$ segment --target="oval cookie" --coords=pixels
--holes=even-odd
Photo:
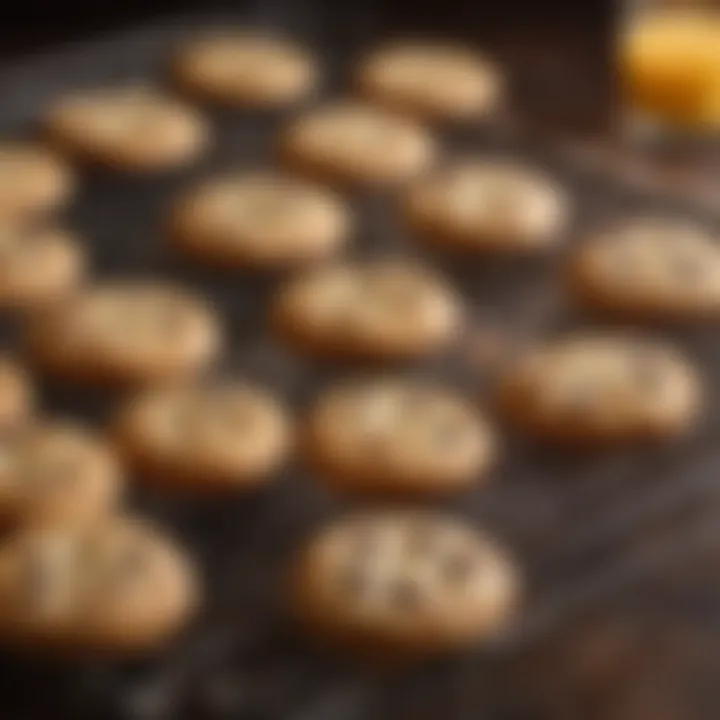
[[[351,224],[349,210],[341,200],[327,190],[289,177],[266,172],[256,172],[228,176],[207,182],[183,197],[174,207],[171,219],[171,232],[176,248],[200,261],[229,267],[280,268],[326,258],[339,250],[346,240]]]
[[[691,428],[700,411],[702,388],[696,370],[672,347],[644,339],[597,334],[576,336],[554,341],[529,352],[506,371],[500,382],[499,397],[502,410],[510,421],[524,431],[537,437],[568,442],[597,443],[672,437]]]
[[[285,39],[271,35],[248,32],[235,32],[206,37],[191,41],[177,52],[172,69],[173,77],[179,85],[196,95],[230,106],[261,108],[277,107],[298,101],[312,92],[317,83],[318,73],[315,61],[307,51]]]
[[[526,253],[545,249],[559,240],[568,219],[568,200],[562,188],[541,171],[522,165],[499,161],[469,160],[439,170],[420,180],[408,191],[404,205],[404,212],[410,226],[422,239],[432,243],[439,249],[467,252]]]
[[[376,50],[361,63],[356,76],[357,87],[364,97],[392,109],[431,119],[462,120],[475,119],[485,116],[497,108],[502,96],[504,83],[498,68],[481,54],[460,45],[437,43],[397,43]]]
[[[77,240],[71,234],[59,229],[15,226],[0,227],[0,308],[29,309],[52,302],[61,300],[79,284],[85,273],[86,261],[84,253]]]
[[[131,401],[121,412],[115,424],[114,435],[122,455],[142,475],[158,481],[169,488],[175,487],[202,492],[257,487],[270,479],[286,460],[292,440],[291,423],[279,401],[267,392],[238,381],[225,381],[195,385],[149,390]]]
[[[97,522],[106,517],[114,510],[121,492],[121,473],[117,459],[109,446],[90,432],[70,423],[53,422],[33,424],[0,439],[0,518],[9,526],[31,524],[54,525],[85,525]]]
[[[495,438],[486,420],[458,395],[429,381],[410,378],[382,378],[351,381],[331,389],[321,396],[310,415],[306,436],[306,449],[311,462],[326,482],[334,488],[360,493],[395,494],[440,494],[462,490],[474,485],[484,476],[496,456]]]
[[[0,223],[21,219],[33,214],[45,214],[58,208],[68,200],[74,191],[75,182],[70,170],[61,159],[51,151],[41,146],[25,142],[15,142],[7,141],[0,144]]]
[[[195,570],[183,552],[156,527],[134,519],[118,518],[93,528],[30,529],[13,537],[0,548],[0,637],[10,643],[73,654],[81,651],[134,652],[152,649],[170,638],[191,618],[200,597]]]
[[[222,340],[218,320],[209,305],[194,295],[172,285],[140,281],[117,282],[86,288],[63,303],[40,314],[31,321],[27,339],[30,356],[41,369],[53,375],[82,382],[125,385],[165,382],[195,374],[208,366],[220,351]]]
[[[34,393],[29,376],[24,369],[8,357],[0,355],[0,434],[12,430],[26,422],[30,415],[34,405]]]
[[[148,87],[140,86],[123,86],[101,89],[81,91],[61,99],[50,107],[44,118],[44,126],[49,139],[60,150],[76,158],[120,170],[134,172],[147,172],[167,170],[192,162],[202,153],[209,141],[209,128],[196,111]]]
[[[399,510],[360,513],[341,518],[319,532],[301,552],[291,570],[291,610],[314,631],[356,650],[387,659],[388,654],[415,658],[468,645],[496,634],[509,620],[519,596],[519,575],[513,563],[492,539],[455,519],[433,512]]]
[[[350,102],[336,102],[308,112],[290,124],[282,134],[280,140],[280,155],[290,167],[320,179],[354,184],[379,185],[400,183],[416,176],[430,165],[436,153],[435,143],[423,128],[412,121],[371,106]]]
[[[314,355],[336,358],[378,360],[408,360],[429,355],[445,348],[457,337],[462,321],[462,309],[454,291],[432,272],[413,264],[390,261],[339,265],[312,270],[289,282],[279,293],[272,308],[272,322],[281,337],[293,347]]]
[[[685,220],[656,217],[630,219],[600,231],[575,251],[569,264],[568,277],[571,289],[578,300],[588,307],[626,317],[630,316],[656,320],[677,320],[710,319],[720,317],[720,235],[715,235],[701,226]]]

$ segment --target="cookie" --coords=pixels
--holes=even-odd
[[[197,385],[152,389],[133,399],[119,414],[113,433],[122,456],[144,477],[159,481],[166,486],[201,491],[253,488],[265,483],[280,469],[287,457],[291,442],[291,423],[281,403],[268,393],[236,380]]]
[[[152,649],[170,638],[190,619],[198,603],[199,591],[195,570],[183,552],[157,528],[150,524],[123,517],[90,527],[31,528],[14,536],[0,548],[0,638],[7,643],[66,653],[97,651],[126,654]]]
[[[507,624],[518,601],[520,587],[519,574],[510,558],[492,539],[451,517],[426,511],[396,510],[358,513],[339,519],[322,530],[303,548],[291,569],[291,611],[315,632],[358,651],[386,659],[392,657],[412,659],[461,647],[494,636]]]
[[[327,190],[289,177],[267,172],[256,172],[229,176],[207,182],[183,197],[175,207],[171,219],[171,232],[176,247],[199,261],[228,267],[281,268],[329,257],[340,249],[348,236],[351,224],[349,210],[341,200]]]
[[[25,370],[8,357],[0,355],[0,434],[15,429],[27,421],[32,411],[34,404],[34,394],[29,377]]]
[[[504,80],[495,64],[481,54],[460,45],[437,43],[420,43],[404,42],[380,48],[364,59],[357,71],[356,81],[359,92],[369,100],[395,110],[430,119],[458,121],[483,118],[497,108],[503,94]]]
[[[464,399],[432,382],[414,378],[383,378],[347,382],[330,390],[320,398],[310,415],[306,437],[307,452],[312,465],[329,485],[340,490],[376,494],[440,494],[463,490],[476,484],[485,474],[494,460],[496,449],[495,439],[487,421]]]
[[[312,93],[318,81],[318,71],[315,60],[306,50],[283,38],[271,35],[248,32],[234,32],[205,37],[190,42],[179,50],[172,65],[172,74],[177,84],[195,95],[229,106],[256,108],[272,108],[296,102]]]
[[[192,162],[204,151],[209,141],[209,128],[195,110],[148,87],[132,85],[85,91],[62,98],[50,107],[44,118],[44,126],[49,140],[60,150],[77,159],[123,171],[146,172],[169,170]]]
[[[690,429],[700,412],[702,389],[698,373],[672,346],[645,339],[596,333],[559,339],[528,352],[507,369],[500,381],[498,395],[502,411],[509,420],[521,430],[539,438],[568,442],[595,443],[659,439],[676,436]]]
[[[564,232],[569,212],[569,202],[564,190],[540,170],[504,161],[467,160],[441,169],[421,179],[408,191],[404,204],[404,213],[411,228],[423,239],[442,249],[467,253],[486,252],[517,254],[540,251],[556,243]]]
[[[115,509],[121,490],[121,474],[118,461],[112,449],[103,441],[88,431],[68,422],[33,423],[0,439],[0,518],[7,527],[29,524],[58,525],[84,525],[101,521]]]
[[[720,317],[720,236],[690,221],[658,217],[630,219],[599,231],[575,251],[568,267],[569,286],[578,301],[590,308],[624,317],[640,317],[644,319],[671,320],[711,319]]]
[[[370,106],[347,101],[330,104],[311,111],[294,121],[282,134],[280,140],[280,155],[284,162],[294,169],[323,180],[366,185],[382,185],[399,183],[415,177],[429,166],[436,153],[435,142],[422,127],[410,120]]]
[[[432,272],[417,265],[395,261],[377,261],[361,263],[336,265],[312,270],[290,281],[279,293],[273,304],[271,322],[282,339],[297,350],[321,357],[367,360],[409,360],[430,355],[447,347],[457,337],[462,321],[462,312],[459,300],[453,290]]]
[[[219,353],[222,344],[221,333],[216,316],[204,301],[178,287],[160,282],[138,281],[116,281],[87,288],[33,318],[28,331],[27,344],[31,359],[44,371],[52,375],[76,381],[115,385],[129,385],[171,381],[198,373],[209,365]]]
[[[71,171],[57,155],[42,146],[26,142],[13,142],[8,141],[0,143],[0,222],[16,221],[36,214],[43,215],[55,210],[69,200],[75,188],[75,183]]]
[[[15,225],[0,226],[0,308],[19,309],[29,309],[62,299],[78,285],[83,277],[86,265],[85,254],[74,236],[61,229]]]

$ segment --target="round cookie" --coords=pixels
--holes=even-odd
[[[195,110],[148,87],[133,85],[85,91],[62,98],[50,107],[44,118],[44,127],[49,138],[58,149],[81,160],[131,172],[150,172],[172,169],[192,162],[204,151],[209,141],[209,127]]]
[[[436,153],[435,141],[423,128],[412,121],[368,105],[348,101],[332,103],[308,112],[289,125],[280,138],[280,157],[292,168],[323,180],[366,185],[383,185],[399,183],[415,177],[430,165]]]
[[[325,189],[288,177],[265,171],[228,176],[207,182],[184,196],[174,208],[171,219],[171,233],[176,247],[200,261],[231,267],[278,268],[326,258],[341,248],[349,233],[351,223],[349,210],[341,200]]]
[[[15,526],[29,524],[56,525],[87,525],[106,517],[115,509],[121,490],[121,473],[117,459],[109,446],[91,433],[72,424],[54,422],[31,425],[2,438],[0,442],[0,517],[4,525]]]
[[[191,617],[199,601],[199,589],[195,570],[181,550],[159,530],[150,524],[122,517],[91,527],[31,528],[13,537],[0,548],[0,638],[13,644],[69,653],[103,651],[126,654],[152,649],[175,634]]]
[[[624,316],[639,316],[645,319],[672,320],[712,319],[720,317],[720,235],[715,235],[701,226],[685,220],[656,217],[628,219],[598,232],[575,251],[569,264],[568,278],[571,290],[579,301],[591,308]]]
[[[569,212],[567,195],[554,181],[539,170],[506,161],[484,160],[466,160],[432,173],[410,188],[405,199],[404,210],[408,223],[422,238],[440,249],[468,252],[488,252],[518,254],[542,250],[556,243],[565,228]]]
[[[0,355],[0,434],[15,429],[27,421],[34,405],[34,394],[28,374],[12,360],[5,356]]]
[[[557,340],[530,351],[507,370],[499,383],[499,402],[506,417],[520,429],[536,437],[564,442],[599,443],[666,438],[680,434],[691,428],[700,411],[702,390],[700,379],[694,369],[673,347],[645,339],[601,334],[587,334]]]
[[[394,261],[370,262],[329,266],[312,270],[290,281],[279,293],[272,307],[272,323],[281,337],[294,348],[313,355],[338,359],[381,360],[409,360],[426,356],[444,349],[457,337],[462,323],[462,310],[456,294],[445,282],[430,271],[413,264]]]
[[[61,229],[14,226],[0,227],[0,308],[29,309],[62,299],[79,284],[85,272],[86,262],[85,256],[76,239],[69,233]]]
[[[383,378],[348,382],[332,389],[320,398],[310,415],[306,441],[310,461],[327,483],[338,489],[370,494],[441,494],[465,489],[477,483],[491,466],[496,454],[495,438],[486,420],[458,395],[431,382],[413,378]]]
[[[44,147],[26,142],[13,142],[8,141],[0,143],[0,222],[14,221],[35,214],[44,214],[56,209],[69,199],[74,189],[74,179],[69,168],[52,152]]]
[[[206,368],[217,356],[222,345],[221,332],[215,314],[203,300],[177,287],[160,282],[134,281],[118,281],[87,288],[65,301],[33,318],[29,328],[27,341],[31,358],[44,371],[59,377],[84,382],[119,385],[167,382],[192,375]]]
[[[207,491],[252,488],[263,484],[281,467],[288,455],[292,438],[291,423],[280,403],[270,394],[237,381],[225,381],[198,385],[151,389],[133,400],[121,411],[114,427],[114,435],[122,456],[142,475],[158,481],[169,487],[182,487],[190,490]]]
[[[357,87],[364,97],[391,109],[431,119],[466,120],[484,117],[497,108],[503,93],[503,80],[496,66],[481,54],[460,45],[437,43],[418,43],[407,42],[390,45],[376,50],[361,63],[356,76]]]
[[[512,562],[493,540],[451,517],[426,511],[396,510],[358,513],[337,520],[319,532],[301,552],[291,570],[291,611],[314,631],[358,651],[385,659],[394,658],[413,659],[465,646],[494,635],[507,623],[518,601],[520,589],[519,575]]]
[[[228,106],[259,108],[272,108],[295,102],[310,94],[318,83],[318,73],[315,61],[307,51],[285,39],[269,35],[246,32],[235,32],[206,37],[189,42],[176,55],[172,68],[172,74],[179,85],[194,94]]]

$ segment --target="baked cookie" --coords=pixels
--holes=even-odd
[[[579,301],[592,308],[622,315],[664,320],[720,318],[720,237],[689,221],[669,218],[648,217],[628,220],[601,231],[576,250],[570,261],[568,277],[571,289]]]
[[[118,462],[112,450],[108,445],[88,431],[69,423],[33,423],[0,439],[0,518],[6,526],[33,524],[86,525],[107,517],[116,506],[121,491],[121,474]]]
[[[467,645],[495,634],[507,623],[518,600],[520,583],[515,566],[494,541],[454,518],[426,511],[397,510],[359,513],[337,520],[314,537],[302,551],[291,569],[291,610],[315,631],[360,651],[386,659],[398,656],[410,659]]]
[[[131,172],[147,172],[167,170],[193,162],[203,151],[209,142],[209,128],[195,110],[148,87],[132,85],[79,92],[61,99],[51,106],[44,119],[44,127],[51,142],[60,150],[81,160]]]
[[[176,246],[199,261],[234,267],[278,268],[328,257],[341,248],[348,235],[351,223],[349,210],[341,200],[325,189],[288,177],[267,172],[256,172],[224,177],[209,181],[189,193],[174,208],[171,219],[171,233]]]
[[[411,179],[427,168],[435,157],[436,148],[433,139],[423,128],[412,121],[371,106],[348,101],[333,103],[311,111],[294,121],[280,137],[280,156],[290,167],[320,179],[355,184],[393,184]]]
[[[72,653],[85,651],[134,652],[151,649],[175,634],[189,619],[198,604],[199,590],[195,571],[183,552],[157,528],[133,519],[117,518],[91,527],[31,528],[10,538],[0,549],[0,638],[9,643]]]
[[[25,227],[17,224],[0,227],[0,308],[29,309],[62,299],[80,283],[85,271],[86,262],[84,253],[76,239],[66,231],[52,228]]]
[[[190,490],[207,491],[255,487],[267,481],[286,460],[291,443],[291,428],[289,419],[280,403],[271,394],[238,381],[225,381],[198,385],[151,389],[131,401],[119,414],[113,433],[122,456],[143,476],[159,481],[169,487],[183,487]]]
[[[34,404],[34,394],[28,374],[12,360],[5,356],[0,355],[0,434],[14,429],[25,423],[30,415]]]
[[[378,360],[408,360],[425,356],[441,350],[450,344],[458,334],[462,318],[460,303],[453,290],[433,273],[417,265],[395,261],[370,262],[329,266],[312,270],[290,281],[279,293],[272,308],[272,323],[282,338],[292,346],[313,355],[335,358]]]
[[[465,489],[477,483],[487,471],[495,458],[496,445],[494,436],[486,420],[458,395],[431,382],[417,378],[385,378],[347,382],[332,389],[320,398],[310,416],[306,437],[307,451],[312,464],[327,483],[336,488],[361,493],[396,494],[441,494]]]
[[[53,375],[83,382],[128,385],[170,381],[197,373],[210,364],[218,354],[222,343],[218,322],[210,307],[201,299],[177,287],[160,282],[118,281],[87,288],[33,318],[28,330],[28,347],[31,357],[40,368]]]
[[[404,42],[380,48],[364,59],[357,72],[356,81],[360,93],[369,100],[383,105],[391,109],[431,119],[462,120],[476,119],[487,115],[498,107],[504,88],[503,79],[497,67],[481,54],[460,45],[437,43],[420,43]]]
[[[442,249],[470,252],[525,253],[545,249],[558,241],[568,218],[568,199],[563,189],[541,171],[507,161],[489,160],[466,160],[432,173],[409,189],[404,204],[405,215],[410,225],[422,238]]]
[[[499,400],[504,413],[517,427],[534,436],[561,441],[590,443],[663,438],[680,434],[690,428],[699,414],[702,391],[700,380],[694,368],[672,347],[645,339],[601,334],[588,334],[557,340],[529,352],[508,369],[500,381]]]
[[[69,199],[74,190],[75,182],[70,170],[61,159],[49,150],[41,146],[25,142],[0,142],[0,223],[22,219],[31,214],[44,214],[56,209]]]
[[[172,68],[173,77],[179,85],[194,94],[230,106],[261,108],[271,108],[295,102],[309,95],[317,85],[318,72],[315,60],[307,51],[285,39],[271,35],[248,32],[234,32],[205,37],[190,42],[177,53]]]

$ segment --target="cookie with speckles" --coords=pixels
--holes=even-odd
[[[508,367],[499,381],[498,396],[501,411],[512,424],[530,435],[543,439],[568,443],[601,444],[640,440],[659,440],[683,434],[693,427],[701,411],[703,388],[698,372],[673,346],[644,338],[596,333],[572,336],[552,341],[530,350]]]
[[[127,517],[117,517],[103,524],[85,527],[30,528],[11,537],[0,549],[0,639],[9,644],[57,653],[100,652],[114,654],[133,654],[153,650],[176,634],[190,619],[198,604],[200,593],[196,570],[184,552],[159,529],[151,524]]]
[[[400,361],[418,359],[434,354],[448,347],[457,337],[462,326],[463,313],[460,301],[453,289],[435,273],[417,264],[388,260],[360,263],[345,263],[311,270],[289,281],[279,292],[273,304],[271,321],[277,333],[285,343],[301,352],[320,357],[351,360]]]
[[[570,289],[576,299],[586,307],[622,318],[637,318],[662,322],[673,321],[712,320],[720,317],[720,236],[697,223],[677,218],[659,217],[637,217],[615,223],[598,231],[575,250],[569,262],[567,277]]]
[[[515,564],[493,539],[452,517],[428,511],[408,510],[364,511],[340,518],[318,532],[299,553],[290,571],[290,609],[313,633],[374,658],[412,660],[470,645],[498,634],[509,622],[520,595],[520,576]]]
[[[292,444],[292,424],[281,402],[269,392],[241,381],[227,379],[188,385],[151,389],[132,399],[121,410],[115,422],[113,435],[122,456],[145,479],[159,483],[168,490],[181,489],[204,493],[257,488],[269,481],[286,461]]]
[[[320,397],[310,414],[305,435],[306,452],[313,467],[331,488],[361,494],[396,495],[441,495],[467,489],[484,479],[496,456],[496,440],[488,422],[473,405],[452,391],[430,381],[417,378],[385,377],[347,381],[331,388]]]

